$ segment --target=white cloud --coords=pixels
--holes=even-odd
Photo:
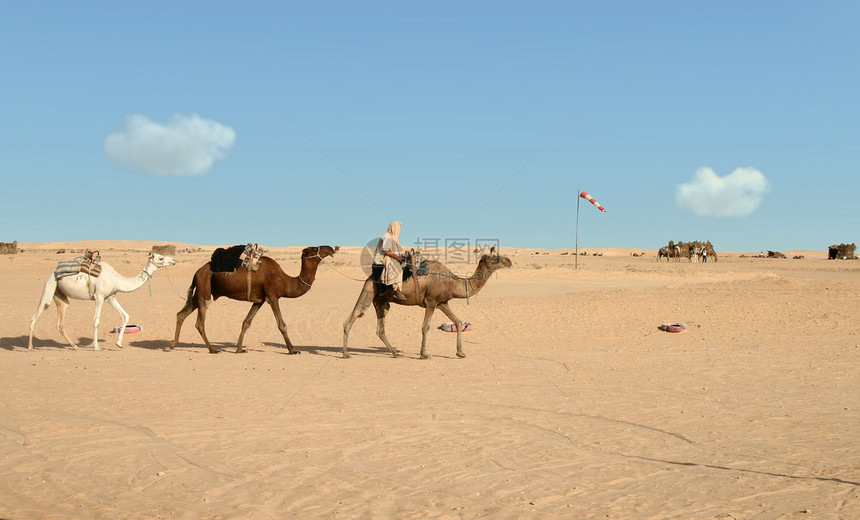
[[[725,177],[719,177],[711,168],[701,167],[693,175],[690,182],[678,185],[675,194],[675,198],[678,208],[690,211],[699,216],[722,217],[746,217],[755,211],[761,204],[770,187],[770,183],[761,172],[753,168],[738,168]]]
[[[114,164],[129,170],[163,177],[197,175],[205,174],[216,160],[223,158],[232,147],[236,138],[235,130],[210,119],[205,119],[196,114],[188,115],[176,114],[165,124],[152,121],[142,115],[131,115],[126,118],[124,129],[107,135],[104,145],[105,152]]]

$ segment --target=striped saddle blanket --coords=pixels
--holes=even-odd
[[[98,277],[101,271],[100,258],[98,251],[87,251],[84,256],[78,257],[74,259],[59,262],[54,272],[55,279],[59,280],[65,277],[81,273],[87,274],[93,277]]]

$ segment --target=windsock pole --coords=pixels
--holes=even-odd
[[[575,269],[578,269],[578,255],[579,257],[578,248],[578,231],[579,209],[579,201],[580,197],[577,195],[577,208],[576,215],[575,238]],[[577,188],[577,194],[579,191]]]

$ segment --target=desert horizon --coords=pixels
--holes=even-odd
[[[233,352],[249,303],[220,298],[207,308],[206,332],[220,354],[210,356],[190,316],[173,351],[168,348],[191,278],[217,246],[148,241],[18,242],[24,253],[4,255],[0,273],[0,365],[5,376],[0,383],[0,518],[441,518],[648,518],[685,519],[854,518],[860,515],[860,479],[858,382],[860,261],[826,260],[826,251],[783,251],[804,259],[757,258],[718,250],[719,262],[656,262],[656,249],[579,247],[590,255],[571,259],[571,249],[500,248],[514,265],[496,271],[479,293],[451,301],[451,310],[473,329],[463,333],[464,360],[455,355],[456,334],[439,329],[448,318],[438,310],[430,323],[427,360],[419,359],[423,308],[392,305],[385,324],[388,337],[404,356],[394,359],[377,336],[373,307],[352,327],[348,360],[341,358],[344,323],[363,287],[362,246],[346,246],[320,263],[307,294],[279,300],[291,339],[300,355],[289,355],[267,304],[255,318],[244,339],[245,355]],[[59,261],[77,256],[69,250],[94,249],[124,277],[138,274],[153,245],[176,245],[176,264],[159,268],[144,286],[116,297],[142,331],[125,335],[122,348],[115,346],[120,315],[107,304],[101,311],[98,352],[92,350],[93,302],[71,300],[64,327],[80,349],[73,350],[58,331],[54,303],[35,324],[32,352],[27,349],[29,324],[45,282]],[[261,247],[291,276],[299,274],[301,246]],[[474,259],[448,267],[467,276],[476,268]],[[662,323],[685,323],[686,333],[670,333],[659,330]]]
[[[221,247],[229,247],[236,244],[231,243],[215,244],[205,244],[171,241],[139,240],[76,240],[72,241],[57,241],[39,242],[17,241],[19,249],[26,251],[31,250],[74,249],[90,250],[94,249],[115,250],[131,250],[150,249],[154,246],[171,245],[178,249],[199,248],[211,250]],[[628,256],[634,253],[643,253],[656,255],[658,248],[604,247],[594,247],[580,246],[580,252],[587,251],[602,253],[609,256]],[[501,245],[500,250],[506,253],[518,252],[524,254],[537,252],[546,253],[558,253],[575,251],[576,247],[553,248],[525,247]],[[796,255],[819,255],[827,259],[827,249],[792,249],[778,251],[790,257]],[[259,243],[260,247],[273,251],[299,250],[305,247],[314,247],[324,243],[286,246],[275,246]],[[719,255],[741,255],[752,256],[768,250],[751,251],[726,250],[715,248]],[[363,245],[348,244],[344,245],[331,243],[324,245],[338,246],[345,250],[352,249],[363,249]],[[422,249],[416,246],[403,246],[407,248]]]

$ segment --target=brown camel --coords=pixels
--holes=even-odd
[[[668,247],[663,247],[658,250],[657,257],[657,261],[659,262],[664,256],[669,262],[670,255]]]
[[[383,292],[379,292],[377,283],[370,278],[365,281],[362,291],[351,314],[344,324],[343,358],[349,358],[348,349],[348,335],[353,324],[372,303],[375,307],[377,318],[377,334],[395,358],[402,354],[390,344],[385,333],[384,322],[392,301],[400,305],[425,307],[425,314],[422,328],[421,359],[429,359],[426,350],[426,341],[431,319],[436,309],[440,309],[454,322],[457,332],[457,356],[461,358],[465,357],[462,347],[461,332],[461,321],[453,312],[448,303],[452,298],[466,298],[476,295],[488,281],[492,273],[500,268],[511,267],[512,263],[508,258],[495,255],[483,255],[473,275],[468,278],[462,278],[455,275],[440,262],[429,260],[426,263],[429,273],[425,275],[414,275],[402,284],[402,291],[407,299],[403,300],[393,299],[393,289],[389,287]]]
[[[311,289],[319,263],[326,257],[333,255],[338,249],[325,245],[317,247],[307,247],[301,253],[301,271],[297,277],[288,276],[276,261],[263,255],[258,271],[249,273],[244,267],[237,267],[235,272],[212,272],[212,262],[203,265],[195,274],[188,292],[186,304],[177,314],[176,330],[174,339],[170,344],[170,350],[174,349],[179,339],[182,323],[194,310],[198,311],[196,326],[210,353],[216,354],[221,352],[210,344],[205,332],[205,322],[206,310],[211,301],[223,296],[240,301],[251,301],[252,305],[242,324],[242,328],[237,343],[236,353],[246,352],[242,345],[244,336],[256,314],[264,303],[269,303],[275,316],[278,328],[282,334],[290,354],[298,354],[287,335],[287,327],[279,306],[279,297],[294,298],[302,296]]]

